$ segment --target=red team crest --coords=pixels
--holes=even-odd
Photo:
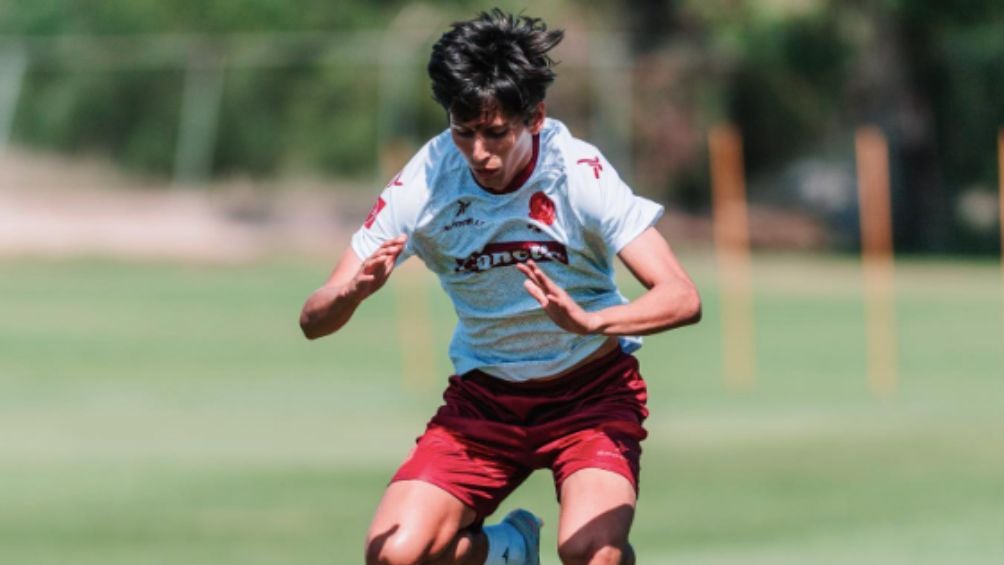
[[[556,215],[555,206],[552,200],[542,192],[535,192],[530,199],[530,217],[547,225],[551,225],[555,221]]]
[[[364,227],[367,229],[371,228],[381,210],[386,206],[386,202],[382,198],[378,197],[378,199],[369,213],[364,223]]]

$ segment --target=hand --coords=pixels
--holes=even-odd
[[[360,301],[372,294],[384,285],[394,268],[396,260],[403,250],[407,239],[407,235],[401,235],[393,239],[386,241],[364,261],[353,278],[347,286],[347,293]]]
[[[551,280],[539,267],[533,260],[529,260],[524,264],[517,264],[516,268],[526,276],[528,280],[524,281],[524,286],[531,296],[537,300],[548,315],[558,326],[572,333],[581,334],[587,334],[596,333],[599,329],[599,318],[596,314],[587,312],[580,307],[565,290]]]

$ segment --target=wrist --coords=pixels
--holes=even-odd
[[[358,306],[366,297],[366,295],[360,287],[355,282],[351,282],[340,289],[337,294],[339,300],[353,307]]]
[[[585,327],[586,331],[585,333],[589,335],[604,335],[607,328],[607,323],[604,316],[602,315],[602,311],[587,313],[587,315]]]

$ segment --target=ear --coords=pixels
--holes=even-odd
[[[537,106],[528,123],[528,129],[531,134],[536,135],[540,132],[543,127],[546,115],[546,108],[544,103],[542,100]]]

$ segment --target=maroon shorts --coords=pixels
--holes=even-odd
[[[626,477],[637,490],[641,449],[640,444],[647,434],[641,423],[648,416],[646,386],[638,370],[637,360],[619,349],[560,379],[544,382],[511,383],[477,371],[451,377],[441,406],[392,480],[420,480],[439,486],[476,511],[479,521],[494,512],[500,503],[536,469],[547,468],[552,470],[559,495],[562,482],[573,473],[584,468],[597,468],[611,471]]]

